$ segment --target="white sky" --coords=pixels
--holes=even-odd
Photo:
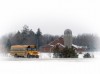
[[[56,35],[62,35],[65,29],[71,29],[73,31],[73,35],[75,35],[85,33],[92,33],[96,34],[100,36],[99,24],[100,18],[100,3],[96,0],[62,0],[28,0],[3,0],[1,1],[0,2],[0,37],[11,32],[15,32],[22,29],[23,25],[27,24],[31,29],[36,32],[37,28],[39,27],[41,30],[43,34],[47,34],[45,33]]]

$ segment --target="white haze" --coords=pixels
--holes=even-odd
[[[65,29],[69,28],[70,29],[73,31],[73,35],[75,35],[85,33],[91,33],[96,34],[100,36],[99,29],[99,18],[100,14],[99,7],[100,6],[98,1],[96,0],[82,0],[84,1],[76,0],[67,1],[65,0],[31,0],[3,0],[1,1],[0,2],[0,37],[11,32],[15,32],[22,29],[23,25],[27,25],[36,32],[37,28],[40,28],[43,34],[47,34],[45,33],[56,35],[62,35]]]

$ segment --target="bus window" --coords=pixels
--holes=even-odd
[[[28,48],[28,50],[31,50],[31,48]]]
[[[31,48],[32,50],[36,50],[36,48]]]

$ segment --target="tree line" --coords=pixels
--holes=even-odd
[[[51,34],[46,34],[42,35],[42,33],[40,29],[41,28],[38,28],[36,34],[32,29],[28,29],[30,28],[26,25],[24,25],[22,30],[17,32],[17,33],[12,34],[12,33],[7,36],[5,36],[3,37],[3,41],[2,41],[4,45],[8,52],[10,48],[12,45],[33,45],[33,44],[37,46],[37,49],[39,49],[39,47],[49,43],[54,40],[60,37],[56,35],[57,36],[49,35]]]
[[[26,25],[24,25],[22,30],[17,32],[17,33],[12,34],[12,33],[7,36],[5,36],[2,38],[4,46],[8,49],[7,50],[8,52],[12,44],[13,45],[30,45],[35,44],[36,45],[38,49],[42,46],[47,44],[51,42],[60,37],[62,37],[57,35],[53,36],[55,35],[45,34],[43,35],[39,27],[37,30],[37,32],[35,32],[31,29],[28,29],[30,28]],[[87,46],[89,51],[90,50],[96,49],[97,45],[97,44],[100,40],[96,35],[90,34],[81,34],[83,35],[73,36],[73,44],[80,46]]]
[[[87,51],[96,51],[94,50],[98,49],[100,41],[100,38],[98,36],[91,34],[80,34],[82,35],[74,36],[73,39],[73,44],[80,46],[86,46],[87,47]]]

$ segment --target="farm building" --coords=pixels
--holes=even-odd
[[[43,46],[40,48],[40,52],[53,52],[53,50],[57,45],[62,51],[63,48],[67,46],[68,47],[70,48],[72,46],[75,48],[76,52],[81,53],[87,49],[81,46],[79,46],[72,44],[72,34],[71,30],[67,29],[66,31],[65,29],[64,36],[65,37],[61,37],[53,41],[48,44]]]

